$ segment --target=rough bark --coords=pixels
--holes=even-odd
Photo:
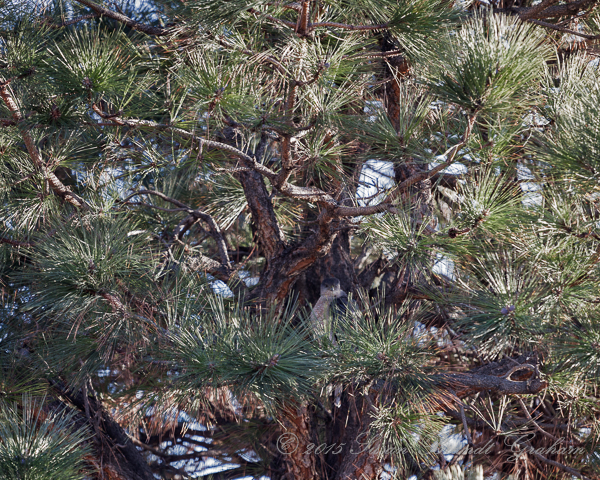
[[[327,456],[327,464],[331,469],[329,478],[337,480],[372,479],[377,479],[383,470],[383,465],[378,456],[379,452],[375,445],[368,446],[368,442],[372,418],[371,411],[378,395],[374,392],[364,393],[350,386],[350,394],[343,397],[341,407],[334,415],[334,425],[329,431],[329,441],[341,446],[340,455],[333,451]],[[368,400],[364,395],[369,395]]]
[[[312,444],[310,432],[310,416],[309,416],[306,403],[301,404],[291,403],[286,406],[283,412],[282,420],[283,432],[279,439],[278,448],[284,456],[287,467],[287,473],[283,478],[289,479],[318,480],[314,450],[309,446]]]
[[[285,248],[282,253],[271,261],[268,269],[263,272],[260,284],[255,295],[262,300],[281,302],[287,295],[294,284],[305,271],[319,258],[329,253],[337,233],[332,227],[332,219],[328,211],[323,211],[320,216],[320,224],[318,230],[302,242]]]

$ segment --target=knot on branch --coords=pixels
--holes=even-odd
[[[520,370],[534,368],[535,372],[539,374],[538,368],[539,360],[536,352],[527,352],[515,358],[506,357],[499,361],[489,363],[480,367],[470,370],[469,373],[475,374],[492,375],[504,378],[508,378],[513,373]],[[527,376],[531,378],[531,373]]]
[[[537,354],[533,353],[527,353],[515,358],[505,358],[498,362],[493,362],[461,374],[441,374],[440,379],[444,387],[456,391],[456,395],[461,398],[477,392],[486,390],[503,394],[514,394],[519,395],[536,393],[547,387],[548,383],[540,378]]]

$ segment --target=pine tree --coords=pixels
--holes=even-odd
[[[497,478],[599,478],[600,280],[600,75],[597,58],[600,19],[595,0],[450,3],[444,0],[269,1],[161,0],[103,3],[90,0],[55,0],[41,3],[4,1],[0,8],[0,475],[1,479],[87,478],[141,480],[196,477],[293,479],[468,478],[497,474]],[[315,335],[308,318],[323,279],[335,276],[356,307],[332,316],[331,335]],[[442,437],[454,431],[462,440],[462,450],[450,452]]]

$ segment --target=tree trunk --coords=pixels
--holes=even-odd
[[[351,385],[348,394],[343,396],[341,408],[334,412],[334,421],[332,426],[328,431],[328,443],[341,445],[341,452],[337,453],[333,450],[326,456],[326,463],[331,468],[329,477],[336,480],[377,479],[383,470],[383,465],[378,457],[379,449],[374,445],[369,449],[370,428],[372,421],[372,406],[376,399],[376,394],[369,393],[369,399],[365,398],[364,394]]]
[[[297,479],[308,480],[317,480],[315,452],[311,446],[311,440],[310,417],[308,413],[306,403],[301,404],[289,403],[284,409],[281,421],[283,427],[283,431],[278,440],[277,445],[279,452],[283,454],[287,468],[287,473],[282,477],[291,480]]]

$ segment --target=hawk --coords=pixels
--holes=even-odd
[[[323,280],[320,290],[321,295],[314,306],[309,319],[311,327],[315,336],[320,337],[327,333],[333,345],[337,347],[337,342],[333,334],[332,327],[332,320],[335,315],[344,315],[350,309],[351,312],[358,312],[358,308],[353,302],[349,302],[347,294],[342,290],[338,278],[332,277]],[[342,384],[328,385],[327,393],[334,396],[334,405],[339,408],[341,405],[341,396],[343,389]]]
[[[314,334],[319,337],[329,332],[330,338],[334,344],[336,343],[331,332],[331,322],[334,315],[344,314],[348,308],[348,296],[341,288],[339,280],[333,276],[322,281],[320,292],[320,297],[314,306],[310,316],[310,323]]]

